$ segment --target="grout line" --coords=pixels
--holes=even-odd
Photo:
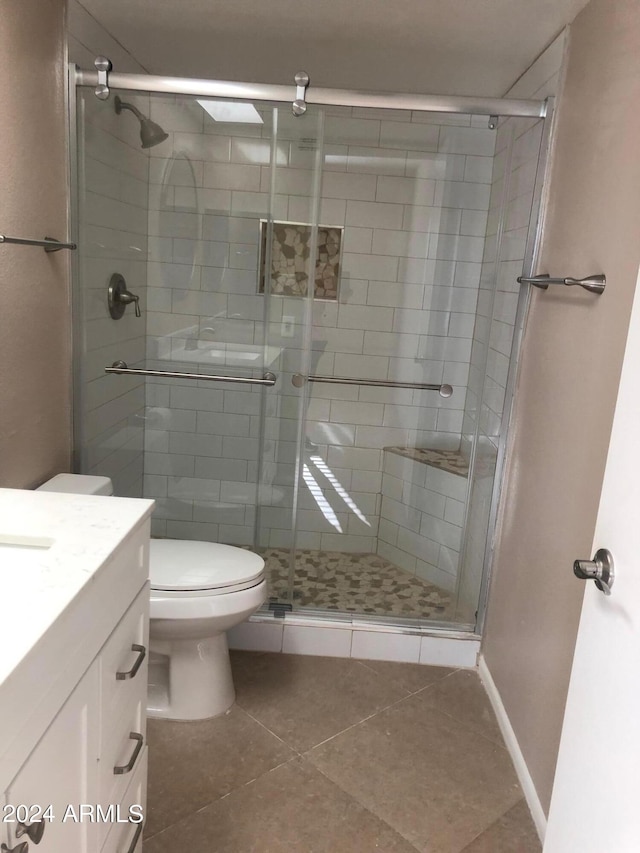
[[[318,767],[314,764],[310,764],[314,769],[351,799],[358,804],[361,808],[374,817],[390,829],[399,837],[406,841],[414,850],[421,851],[421,848],[418,847],[398,829],[391,824],[359,799],[353,792],[347,790],[337,781],[333,779],[324,772],[322,768]]]
[[[209,808],[219,802],[226,799],[242,789],[247,787],[272,772],[302,757],[301,755],[297,754],[291,757],[250,780],[244,782],[221,796],[211,800],[186,814],[182,816],[177,820],[150,836],[145,836],[143,840],[148,841],[159,836],[178,825],[183,821]]]
[[[341,735],[357,727],[410,698],[412,694],[408,694],[381,708],[349,726],[311,747],[303,753],[301,753],[301,756],[306,756],[314,750]]]
[[[236,705],[251,719],[285,746],[294,752],[296,756],[300,757],[303,755],[298,750],[273,731],[265,724],[239,704],[236,699]]]
[[[477,835],[466,845],[460,853],[465,853],[465,850],[469,847],[486,832],[487,832],[495,826],[514,808],[521,802],[526,802],[524,796],[513,805],[509,807],[497,818],[483,829],[479,831]],[[535,825],[534,827],[534,833],[535,831]]]
[[[231,790],[218,799],[213,801],[206,806],[197,809],[195,813],[201,811],[214,803],[225,799],[231,796],[238,791],[251,785],[278,769],[302,757],[298,754],[297,754],[290,757],[284,761],[252,779],[242,783],[237,787]]]
[[[450,672],[440,677],[433,682],[415,690],[410,690],[402,685],[397,685],[408,692],[406,698],[410,696],[414,696],[423,691],[448,678],[456,672],[461,670],[458,668],[453,668],[453,672]],[[371,672],[382,678],[382,674],[367,664],[367,660],[353,659],[355,663],[359,663]],[[401,665],[408,664],[418,666],[429,666],[414,662],[389,661],[391,663],[397,663]]]
[[[456,716],[447,709],[437,707],[433,709],[457,723],[470,732],[475,735],[482,738],[490,743],[503,749],[508,752],[505,741],[500,734],[499,742],[493,738],[475,729],[472,725]],[[425,691],[439,683],[449,678],[455,674],[453,671],[439,681],[423,688],[410,695],[415,696]],[[469,670],[454,670],[456,672]]]

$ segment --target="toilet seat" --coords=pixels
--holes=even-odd
[[[179,598],[193,596],[226,594],[248,589],[262,582],[264,575],[264,560],[253,552],[232,546],[209,542],[166,539],[153,539],[150,544],[150,577],[152,598],[173,597]]]

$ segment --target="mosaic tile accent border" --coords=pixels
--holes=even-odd
[[[272,225],[271,267],[269,277],[271,294],[285,296],[304,296],[308,295],[310,244],[312,233],[312,225],[292,222],[274,221]],[[337,300],[338,294],[343,228],[339,226],[327,226],[319,225],[317,231],[317,254],[315,268],[314,299]],[[265,293],[266,273],[267,239],[269,224],[267,220],[260,220],[260,253],[258,293]]]
[[[406,572],[376,554],[364,553],[350,553],[308,550],[297,550],[293,595],[294,606],[373,615],[448,620],[453,609],[453,603],[451,595],[432,584]],[[287,549],[269,548],[260,551],[265,560],[268,583],[268,595],[272,600],[288,601],[290,553]]]

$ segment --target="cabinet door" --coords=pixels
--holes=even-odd
[[[119,822],[113,823],[100,853],[139,853],[142,848],[142,838],[144,823],[125,823],[133,817],[137,820],[138,814],[146,814],[146,802],[148,749],[146,746],[141,754],[139,764],[122,800],[119,816]]]
[[[45,822],[44,834],[37,850],[46,853],[93,853],[97,848],[96,825],[88,808],[97,801],[97,769],[99,742],[99,668],[95,663],[83,677],[11,784],[7,793],[7,802],[13,806],[40,806],[43,810],[51,806],[52,819]],[[27,839],[24,835],[20,838],[16,837],[17,823],[7,824],[10,848]]]
[[[8,801],[6,793],[0,793],[0,807],[2,810],[2,814],[0,817],[0,844],[4,844],[8,846],[9,839],[8,832],[8,824],[4,822],[7,814],[5,807]]]

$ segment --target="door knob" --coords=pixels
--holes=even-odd
[[[614,562],[611,553],[606,549],[599,549],[594,556],[593,560],[575,560],[573,566],[574,574],[579,578],[584,580],[593,579],[597,587],[608,596],[611,592],[615,576],[614,571]]]

